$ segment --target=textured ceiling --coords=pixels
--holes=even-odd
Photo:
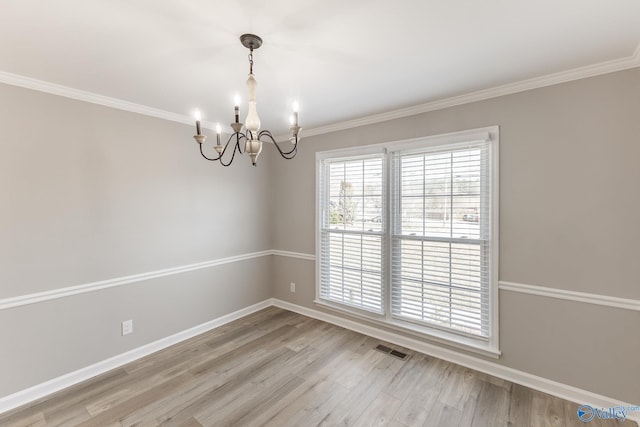
[[[265,45],[255,52],[255,73],[258,83],[258,111],[264,127],[280,133],[286,131],[291,101],[300,100],[300,124],[307,129],[427,102],[634,55],[640,41],[640,0],[458,0],[446,1],[332,0],[312,1],[274,0],[270,1],[166,0],[26,0],[16,1],[0,0],[0,70],[184,115],[199,107],[207,121],[227,123],[233,119],[232,98],[238,92],[246,102],[247,51],[237,39],[246,31],[262,36]]]

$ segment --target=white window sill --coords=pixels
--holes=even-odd
[[[378,316],[373,313],[369,314],[363,311],[355,309],[325,300],[317,299],[313,302],[319,306],[357,319],[364,320],[370,323],[407,334],[411,336],[421,338],[451,347],[496,359],[500,358],[501,352],[489,342],[466,337],[431,328],[423,327],[394,319],[389,320],[382,316]]]

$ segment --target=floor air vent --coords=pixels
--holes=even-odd
[[[377,350],[384,353],[389,354],[393,356],[402,360],[406,360],[407,356],[407,354],[393,349],[388,347],[381,344],[380,344],[375,347],[376,351]]]

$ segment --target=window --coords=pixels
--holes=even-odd
[[[318,273],[317,302],[396,327],[497,353],[497,191],[498,127],[492,127],[427,138],[323,153],[318,153]]]
[[[385,255],[381,218],[383,214],[382,192],[383,182],[383,159],[381,155],[370,157],[354,157],[344,160],[327,160],[323,165],[323,175],[326,181],[322,191],[323,205],[320,234],[321,251],[324,255],[321,265],[320,295],[325,299],[379,314],[383,313],[384,278],[383,259]]]

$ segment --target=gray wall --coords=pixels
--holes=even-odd
[[[494,125],[501,126],[500,193],[500,280],[621,297],[640,299],[640,220],[640,167],[640,68],[305,139],[296,161],[282,161],[266,146],[258,167],[253,169],[245,157],[228,169],[201,160],[189,126],[0,84],[0,299],[56,289],[273,248],[304,253],[315,253],[315,152]],[[314,262],[277,256],[255,259],[0,311],[0,397],[86,366],[271,297],[322,310],[314,305]],[[636,312],[504,291],[500,295],[500,339],[503,355],[498,363],[540,376],[630,402],[640,402],[640,370],[637,360],[640,349],[640,313]],[[134,319],[134,335],[120,337],[120,321]],[[289,293],[289,281],[297,282],[297,293]]]
[[[228,169],[201,159],[191,127],[180,124],[7,85],[0,85],[0,299],[57,289],[264,250],[272,248],[268,204],[271,157],[267,149],[254,169],[246,156]],[[271,257],[265,257],[0,311],[0,397],[78,369],[253,304],[270,297]],[[120,336],[120,322],[129,319],[134,320],[134,335]]]
[[[288,189],[274,194],[274,244],[276,249],[315,254],[314,217],[315,155],[317,151],[392,141],[494,125],[500,125],[500,280],[640,300],[640,190],[640,67],[630,70],[562,84],[399,119],[304,139],[298,159],[274,169],[273,186]],[[640,312],[605,307],[505,291],[500,292],[500,344],[503,355],[498,363],[540,376],[628,402],[640,402]],[[313,304],[315,280],[314,262],[278,257],[274,261],[273,280],[275,297],[311,308],[323,310]],[[297,293],[289,293],[289,281],[296,281]]]

